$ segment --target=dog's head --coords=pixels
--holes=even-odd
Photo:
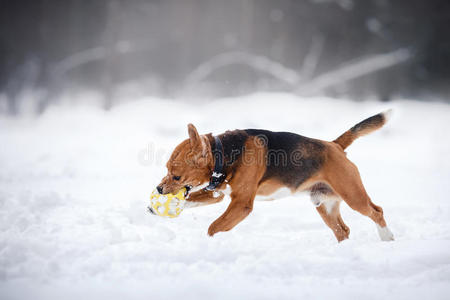
[[[211,148],[208,138],[203,135],[199,135],[197,130],[192,124],[188,124],[189,139],[185,140],[176,147],[166,165],[168,172],[157,187],[158,192],[162,194],[174,193],[184,187],[188,189],[199,186],[209,181],[210,176],[213,163]]]

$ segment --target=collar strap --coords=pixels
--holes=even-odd
[[[212,151],[215,162],[215,164],[213,172],[211,176],[209,184],[205,189],[205,190],[210,191],[212,191],[216,189],[220,184],[224,182],[226,175],[223,170],[224,163],[224,159],[223,146],[221,140],[216,136],[214,137],[215,141],[215,149]]]

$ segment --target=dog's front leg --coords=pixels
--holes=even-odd
[[[253,208],[254,199],[256,195],[257,187],[257,183],[260,177],[248,176],[243,172],[234,178],[230,185],[232,190],[231,197],[231,201],[226,211],[216,220],[211,224],[208,230],[208,235],[211,236],[218,232],[231,230],[235,226],[250,214]]]
[[[222,201],[224,197],[223,193],[219,191],[208,191],[203,189],[189,194],[188,198],[186,198],[186,207],[194,207],[213,204]]]
[[[259,159],[265,157],[266,149],[256,137],[248,139],[245,145],[242,162],[235,171],[229,184],[232,190],[231,197],[231,202],[225,212],[216,220],[211,224],[208,230],[208,235],[211,236],[218,232],[230,230],[250,214],[253,208],[253,203],[259,183],[265,172],[266,168],[266,164],[264,159]]]
[[[220,217],[211,224],[208,230],[208,235],[211,236],[218,232],[225,231],[229,231],[246,217],[250,214],[253,208],[254,195],[253,198],[243,199],[236,199],[232,198],[232,200],[227,209]]]

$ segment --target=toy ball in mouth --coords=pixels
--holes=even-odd
[[[152,193],[150,197],[150,205],[148,208],[150,212],[156,215],[164,217],[168,217],[173,218],[179,216],[183,209],[186,201],[185,196],[187,191],[186,188],[183,188],[175,194],[159,194],[155,189]]]

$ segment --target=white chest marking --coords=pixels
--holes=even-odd
[[[232,191],[232,189],[231,189],[230,185],[226,185],[226,188],[222,190],[219,191],[222,192],[224,195],[229,196],[231,195]]]

